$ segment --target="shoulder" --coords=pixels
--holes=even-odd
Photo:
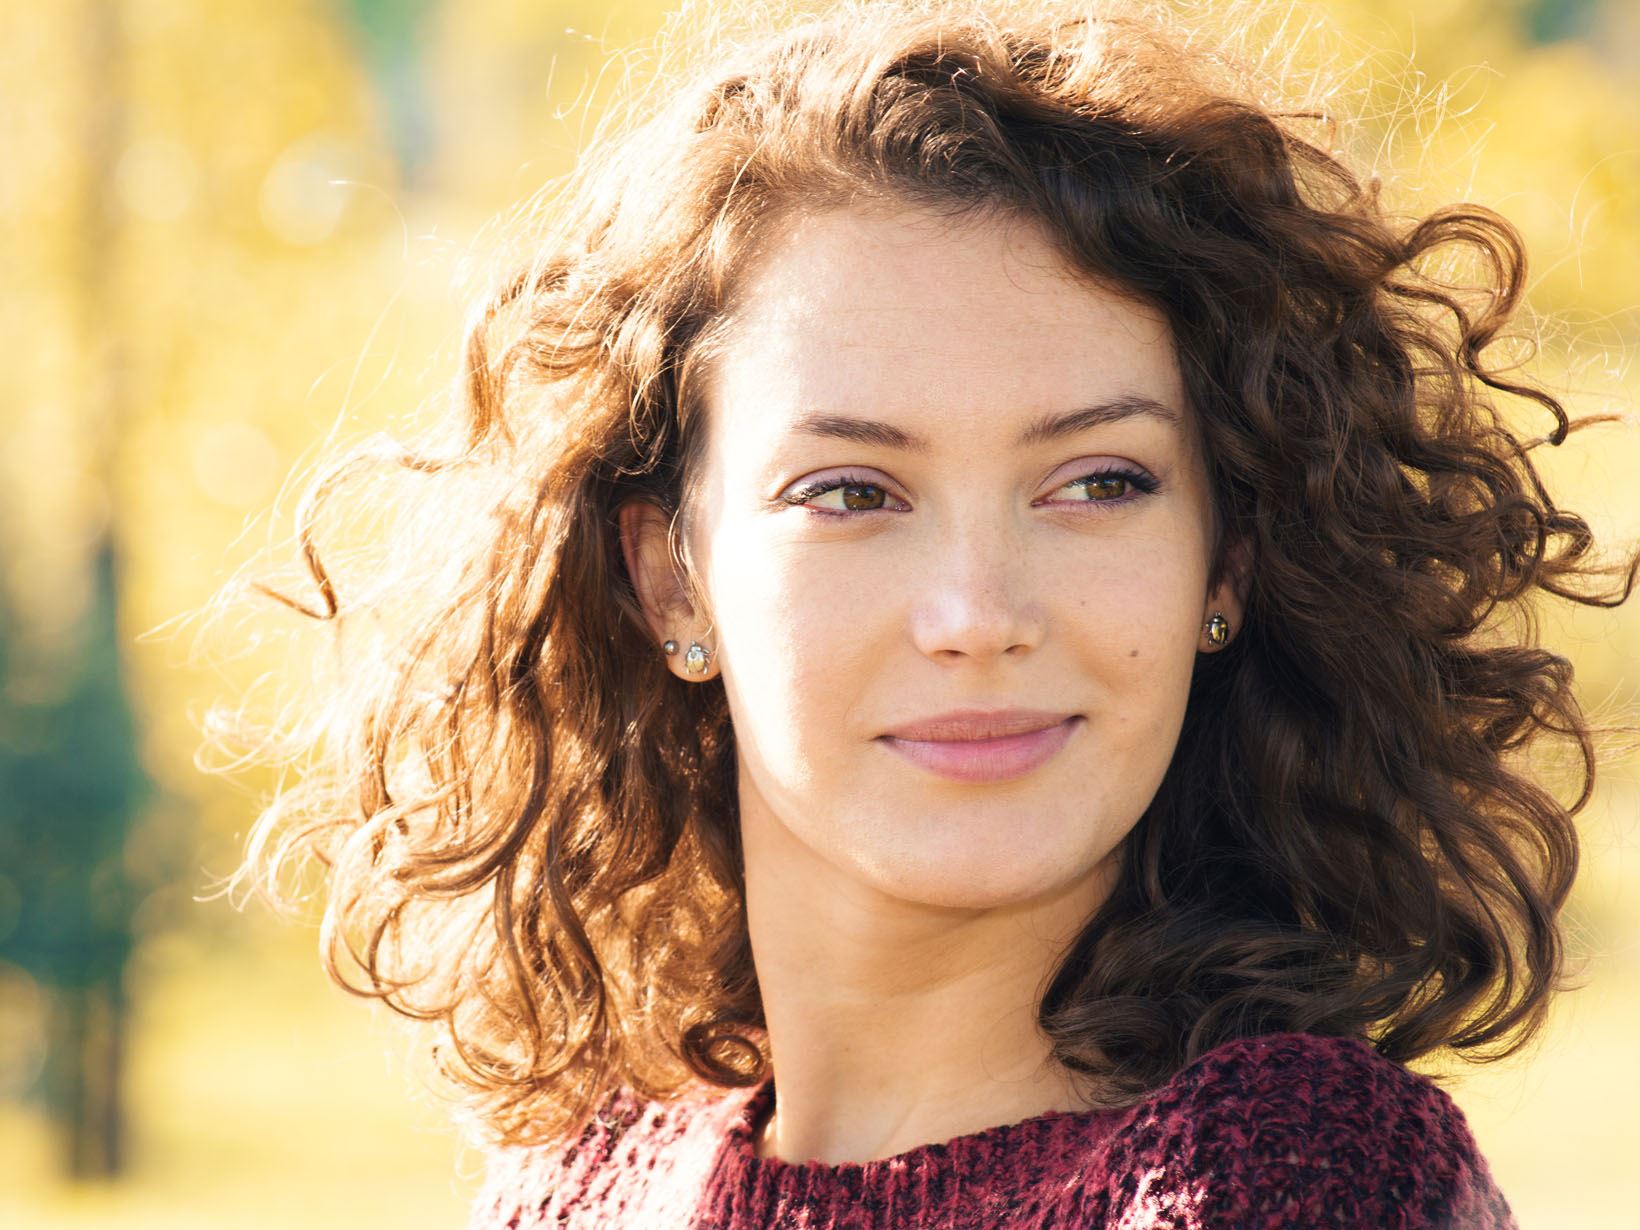
[[[751,1090],[724,1095],[722,1091],[693,1086],[666,1100],[649,1100],[624,1087],[606,1094],[579,1130],[547,1143],[494,1146],[484,1151],[484,1179],[470,1209],[468,1230],[524,1225],[551,1225],[574,1230],[618,1224],[662,1224],[662,1212],[699,1193],[723,1135]]]
[[[1154,1226],[1256,1226],[1261,1230],[1322,1224],[1493,1230],[1516,1226],[1508,1206],[1494,1182],[1459,1106],[1434,1081],[1382,1056],[1365,1040],[1286,1032],[1226,1042],[1201,1056],[1135,1109],[1130,1128],[1112,1150],[1108,1196],[1119,1214],[1136,1213]]]
[[[526,1145],[495,1145],[483,1150],[483,1182],[469,1212],[469,1227],[504,1225],[519,1209],[532,1208],[539,1212],[552,1204],[576,1197],[600,1174],[623,1139],[643,1117],[647,1107],[629,1091],[622,1089],[607,1093],[578,1129],[550,1143]]]

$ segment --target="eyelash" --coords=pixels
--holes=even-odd
[[[1158,480],[1143,472],[1120,467],[1114,467],[1082,475],[1065,483],[1062,487],[1105,479],[1124,479],[1134,490],[1116,499],[1071,501],[1096,507],[1125,506],[1156,491],[1160,485]],[[887,492],[885,488],[860,476],[845,474],[806,485],[781,499],[788,504],[803,506],[821,494],[847,486],[863,486]],[[889,508],[846,510],[811,508],[810,513],[820,516],[847,517],[897,511]]]

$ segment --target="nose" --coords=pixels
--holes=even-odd
[[[1042,580],[1032,560],[1024,529],[1016,521],[992,511],[990,517],[966,519],[961,525],[950,523],[930,540],[913,610],[912,639],[920,651],[935,660],[989,659],[1006,654],[1024,655],[1041,642],[1047,617],[1038,592]]]

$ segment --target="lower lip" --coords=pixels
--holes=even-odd
[[[968,782],[992,782],[1009,780],[1023,776],[1044,763],[1057,753],[1083,719],[1079,714],[1043,730],[978,741],[923,741],[884,736],[880,739],[888,748],[909,760],[947,779]]]

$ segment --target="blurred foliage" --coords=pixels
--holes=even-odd
[[[0,951],[39,970],[49,970],[67,985],[84,985],[114,977],[129,953],[124,920],[130,912],[130,878],[120,861],[124,825],[100,827],[101,818],[128,815],[142,798],[142,781],[134,757],[131,717],[120,685],[118,643],[112,629],[115,578],[112,553],[104,549],[93,560],[94,588],[84,634],[86,649],[69,663],[70,675],[56,703],[21,704],[12,699],[5,707],[6,737],[0,759],[0,782],[4,782],[8,821],[13,814],[40,818],[40,824],[0,824],[0,865],[6,886],[0,893],[11,905],[0,925]]]
[[[228,693],[269,708],[300,681],[295,665],[321,643],[278,609],[234,623],[231,639],[195,645],[178,613],[198,608],[244,563],[272,554],[294,574],[289,478],[335,436],[357,437],[433,402],[456,375],[464,280],[481,261],[490,220],[569,167],[620,74],[637,67],[666,6],[525,0],[69,0],[0,6],[0,327],[11,345],[0,369],[0,653],[5,654],[0,806],[0,1100],[0,1149],[29,1163],[23,1184],[0,1184],[4,1225],[202,1225],[230,1209],[237,1225],[459,1224],[464,1200],[434,1127],[406,1125],[402,1080],[383,1071],[365,1008],[324,987],[304,932],[193,900],[232,867],[254,808],[284,769],[224,780],[195,766],[202,707]],[[1334,0],[1273,19],[1269,47],[1305,33],[1297,66],[1321,69],[1335,85],[1340,144],[1381,173],[1391,206],[1411,214],[1462,196],[1498,207],[1526,234],[1533,278],[1521,335],[1539,350],[1538,372],[1581,413],[1634,405],[1640,317],[1640,7],[1620,0]],[[1605,1092],[1640,1076],[1628,1040],[1640,997],[1635,765],[1615,765],[1585,817],[1586,869],[1570,914],[1590,988],[1567,998],[1540,1050],[1508,1069],[1465,1076],[1455,1090],[1524,1226],[1593,1225],[1623,1203],[1624,1142],[1640,1139],[1640,1109]],[[36,1107],[57,993],[76,960],[118,964],[132,995],[132,1166],[114,1188],[63,1184]],[[1640,534],[1640,441],[1632,428],[1597,428],[1534,454],[1553,489],[1612,545]],[[1640,602],[1614,613],[1544,610],[1544,638],[1574,659],[1591,709],[1633,712]],[[58,842],[76,856],[79,878],[45,904]],[[124,817],[117,829],[77,829],[95,815]],[[96,931],[102,918],[126,919],[126,939]]]

